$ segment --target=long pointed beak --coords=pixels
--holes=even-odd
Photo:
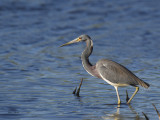
[[[59,47],[61,47],[71,44],[76,43],[81,41],[81,39],[79,38],[77,38],[73,40],[64,44]]]

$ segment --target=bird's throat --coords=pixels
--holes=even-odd
[[[92,40],[87,40],[86,43],[86,47],[81,56],[81,58],[83,66],[88,73],[92,75],[93,75],[92,70],[93,72],[93,67],[89,60],[89,56],[91,55],[93,48],[93,44]]]

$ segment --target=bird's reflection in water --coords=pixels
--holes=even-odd
[[[120,109],[122,109],[124,108],[120,106],[122,105],[119,105],[115,108],[117,109],[115,113],[111,114],[106,114],[106,116],[102,116],[102,119],[105,120],[124,120],[131,119],[131,117],[127,117],[129,116],[124,114],[126,113],[122,114],[120,113]],[[132,120],[134,117],[134,120],[142,120],[142,119],[145,120],[143,118],[139,118],[141,117],[139,115],[131,105],[128,105],[128,106],[131,111],[135,116],[132,117]]]

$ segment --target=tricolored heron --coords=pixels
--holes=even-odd
[[[89,56],[91,55],[93,48],[93,42],[89,35],[82,35],[77,38],[73,40],[62,45],[61,46],[61,47],[64,46],[74,43],[76,43],[82,41],[86,42],[86,47],[84,51],[82,53],[81,58],[84,69],[91,75],[102,79],[111,85],[114,86],[116,91],[118,100],[118,104],[122,104],[121,103],[118,91],[118,87],[126,86],[130,86],[128,85],[135,87],[136,89],[132,96],[131,97],[128,101],[128,105],[139,90],[139,87],[136,85],[141,85],[142,87],[147,88],[149,87],[149,84],[140,79],[129,70],[125,67],[120,64],[117,63],[113,61],[106,59],[102,59],[97,62],[96,65],[92,65],[89,60]]]

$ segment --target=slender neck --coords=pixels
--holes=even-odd
[[[86,47],[81,56],[81,58],[83,66],[88,73],[92,75],[92,69],[91,71],[92,67],[91,69],[92,65],[89,60],[89,56],[91,55],[93,48],[93,44],[92,40],[88,40],[90,39],[86,40]]]

